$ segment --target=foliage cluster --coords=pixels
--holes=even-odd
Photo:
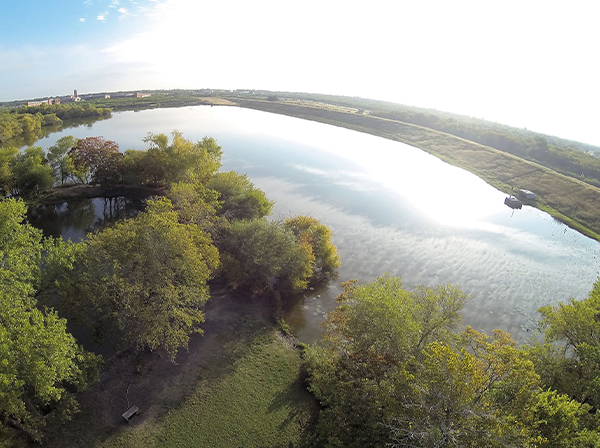
[[[72,393],[72,387],[85,387],[96,362],[95,356],[85,352],[66,330],[66,321],[51,309],[39,309],[35,294],[45,282],[49,271],[42,270],[42,252],[47,253],[50,260],[63,244],[52,240],[43,240],[40,231],[23,222],[26,208],[23,202],[10,199],[0,202],[0,258],[2,262],[0,269],[0,419],[3,423],[18,427],[35,439],[41,438],[41,429],[48,421],[68,415],[77,408]],[[50,409],[55,411],[49,416]]]
[[[600,444],[600,420],[596,412],[596,402],[589,389],[596,379],[598,365],[579,355],[577,372],[586,365],[588,376],[578,377],[581,382],[572,389],[554,389],[549,379],[563,377],[563,384],[572,384],[573,370],[559,370],[568,359],[557,357],[541,346],[519,349],[508,333],[496,329],[491,338],[468,327],[460,333],[456,332],[460,309],[467,299],[460,291],[450,286],[432,289],[420,288],[413,292],[403,289],[399,279],[386,275],[369,284],[346,283],[343,294],[338,298],[340,305],[325,321],[323,340],[305,349],[305,357],[309,372],[309,386],[320,402],[322,408],[316,432],[315,446],[338,447],[380,446],[421,447],[483,446],[490,447],[591,447]],[[565,335],[564,306],[559,309],[545,309],[544,325],[548,325],[550,339]],[[578,345],[580,354],[590,347]]]
[[[59,124],[66,119],[89,117],[97,117],[110,116],[113,110],[106,108],[98,108],[91,104],[85,103],[77,103],[53,105],[26,106],[2,110],[0,112],[0,144],[10,139],[23,134],[40,134],[42,126],[47,126]]]
[[[140,186],[167,186],[174,182],[184,181],[203,185],[213,176],[220,166],[221,149],[212,138],[206,137],[201,142],[193,143],[183,138],[180,132],[173,131],[172,142],[164,134],[154,135],[150,134],[145,140],[149,148],[145,151],[128,150],[122,154],[117,143],[100,137],[90,137],[79,139],[69,136],[61,137],[45,154],[40,147],[28,147],[22,154],[15,148],[0,148],[0,193],[18,196],[28,199],[37,196],[56,185],[81,184],[97,184],[107,187],[112,187],[120,184]]]

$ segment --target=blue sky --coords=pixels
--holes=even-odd
[[[0,101],[69,94],[75,88],[81,93],[137,89],[207,88],[248,88],[328,93],[361,96],[455,112],[599,145],[600,64],[598,60],[597,3],[593,1],[571,1],[371,0],[367,2],[331,0],[304,0],[300,3],[278,0],[76,0],[4,0],[0,12]]]

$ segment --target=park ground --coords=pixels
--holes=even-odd
[[[191,338],[188,350],[180,350],[174,363],[165,352],[122,353],[108,359],[99,382],[80,395],[81,412],[71,421],[52,429],[43,445],[56,448],[87,447],[108,448],[141,446],[148,447],[287,447],[304,445],[318,414],[318,406],[306,389],[300,352],[294,339],[280,332],[272,318],[271,302],[213,288],[213,294],[206,307],[206,321],[203,335],[197,334]],[[122,413],[135,404],[141,411],[127,423],[122,417]]]

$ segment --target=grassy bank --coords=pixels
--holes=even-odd
[[[196,335],[191,339],[189,350],[178,353],[177,364],[171,363],[166,355],[159,353],[126,354],[109,360],[100,381],[81,397],[82,412],[72,421],[56,429],[45,442],[48,447],[71,448],[84,446],[101,448],[134,447],[235,447],[256,448],[299,446],[310,432],[318,411],[314,398],[307,392],[302,378],[300,353],[291,342],[277,332],[269,316],[272,311],[267,304],[217,291],[207,306],[204,336]],[[140,408],[140,413],[126,424],[120,414],[134,404]]]
[[[314,417],[315,406],[298,376],[300,361],[298,354],[289,348],[270,332],[255,335],[248,347],[248,352],[234,363],[229,373],[217,378],[211,370],[198,372],[200,379],[195,389],[180,406],[169,411],[164,417],[157,420],[149,420],[129,430],[124,431],[95,446],[104,448],[141,446],[148,447],[187,447],[226,448],[240,446],[247,448],[299,446],[305,431]]]
[[[109,108],[116,111],[139,110],[157,108],[171,108],[202,105],[233,105],[229,101],[218,98],[206,97],[198,96],[188,92],[182,93],[173,93],[167,94],[163,93],[153,94],[149,97],[141,98],[132,97],[120,98],[113,98],[90,100],[89,102],[98,107]]]
[[[525,160],[507,153],[448,134],[416,125],[393,120],[328,108],[284,103],[278,102],[232,98],[239,106],[311,120],[355,130],[401,142],[417,147],[451,164],[467,170],[477,175],[491,185],[507,193],[513,193],[517,189],[524,188],[535,192],[538,198],[534,206],[549,213],[557,219],[584,234],[600,241],[600,189],[574,178],[563,175],[536,163]]]

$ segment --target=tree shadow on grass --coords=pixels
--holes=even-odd
[[[309,446],[314,427],[318,418],[319,408],[318,404],[315,398],[308,392],[306,384],[306,372],[302,368],[294,382],[276,396],[268,407],[268,413],[274,413],[286,409],[288,410],[287,417],[277,426],[280,431],[286,430],[291,425],[298,425],[302,432],[300,440],[297,445],[289,444],[297,447]]]
[[[160,351],[124,352],[110,360],[104,369],[100,381],[78,396],[82,412],[74,417],[72,421],[50,428],[43,444],[48,447],[70,448],[98,445],[128,427],[135,427],[150,419],[158,419],[169,410],[176,407],[195,390],[200,380],[216,381],[233,372],[236,360],[246,355],[257,338],[265,337],[273,328],[264,309],[264,304],[244,300],[239,295],[214,288],[211,301],[205,308],[206,322],[203,326],[204,336],[197,334],[190,339],[189,350],[181,350],[174,365],[166,353]],[[135,405],[141,410],[128,424],[121,415],[129,405]]]

